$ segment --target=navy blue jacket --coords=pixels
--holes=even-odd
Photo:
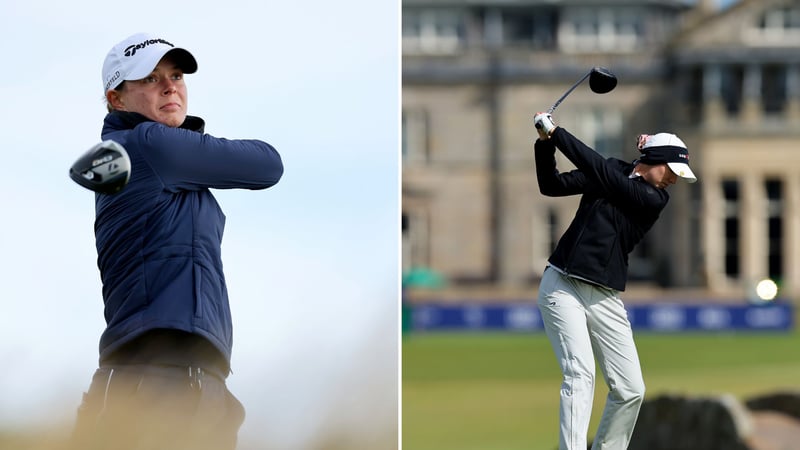
[[[228,140],[203,134],[204,122],[200,118],[189,116],[180,128],[173,128],[150,120],[140,114],[114,111],[105,117],[101,139],[112,139],[124,146],[130,156],[132,169],[128,185],[119,193],[112,195],[96,194],[95,232],[107,327],[100,339],[100,360],[149,329],[171,329],[189,332],[206,338],[219,350],[229,364],[232,346],[232,328],[230,308],[220,254],[225,217],[209,188],[264,189],[276,184],[282,176],[283,168],[280,156],[270,144],[256,140]]]
[[[606,159],[559,126],[548,140],[537,140],[535,144],[535,155],[537,178],[541,194],[549,196],[582,195],[576,215],[549,258],[550,263],[573,276],[623,292],[627,281],[628,255],[656,221],[669,199],[668,191],[654,187],[640,177],[628,178],[634,166],[624,161],[612,158]],[[556,147],[576,166],[576,170],[560,173],[556,167],[555,154]]]

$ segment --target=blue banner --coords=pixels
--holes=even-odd
[[[722,331],[745,330],[784,331],[793,329],[793,309],[788,302],[777,301],[761,305],[746,304],[742,305],[698,304],[689,305],[681,304],[640,304],[625,306],[633,329],[668,332],[677,331]],[[416,330],[495,330],[518,331],[540,331],[543,327],[541,316],[535,303],[511,303],[507,304],[421,304],[412,306],[411,329]]]

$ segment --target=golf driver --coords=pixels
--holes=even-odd
[[[131,164],[128,154],[122,145],[112,140],[106,140],[92,147],[72,164],[69,171],[70,178],[83,187],[96,192],[106,194],[115,194],[125,187],[130,177]]]
[[[602,94],[609,92],[615,88],[617,84],[617,78],[605,67],[594,67],[584,76],[565,92],[553,105],[547,112],[552,113],[567,96],[579,85],[588,78],[589,78],[590,89],[595,93]]]

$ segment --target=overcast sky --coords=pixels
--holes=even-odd
[[[305,448],[331,435],[344,440],[360,429],[396,438],[399,236],[399,2],[362,0],[274,2],[232,0],[152,3],[93,1],[58,2],[30,0],[4,3],[0,23],[0,54],[5,58],[0,76],[0,120],[4,174],[0,179],[3,200],[0,317],[0,429],[70,421],[97,364],[98,340],[104,328],[101,291],[93,233],[94,197],[67,177],[70,163],[99,140],[104,110],[101,68],[106,52],[117,42],[138,31],[151,32],[191,51],[199,63],[198,73],[187,76],[190,114],[205,118],[207,133],[221,137],[262,139],[276,146],[283,158],[286,173],[278,185],[265,191],[214,191],[228,218],[222,252],[234,320],[233,374],[227,383],[249,411],[240,436],[282,449]]]

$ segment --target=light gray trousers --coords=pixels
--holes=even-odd
[[[595,355],[609,390],[603,414],[591,450],[623,450],[627,448],[636,422],[645,391],[639,359],[626,311],[617,291],[597,286],[562,274],[549,266],[545,271],[539,289],[538,304],[543,320],[546,333],[552,345],[563,375],[560,393],[560,427],[559,450],[585,450],[594,394]]]

